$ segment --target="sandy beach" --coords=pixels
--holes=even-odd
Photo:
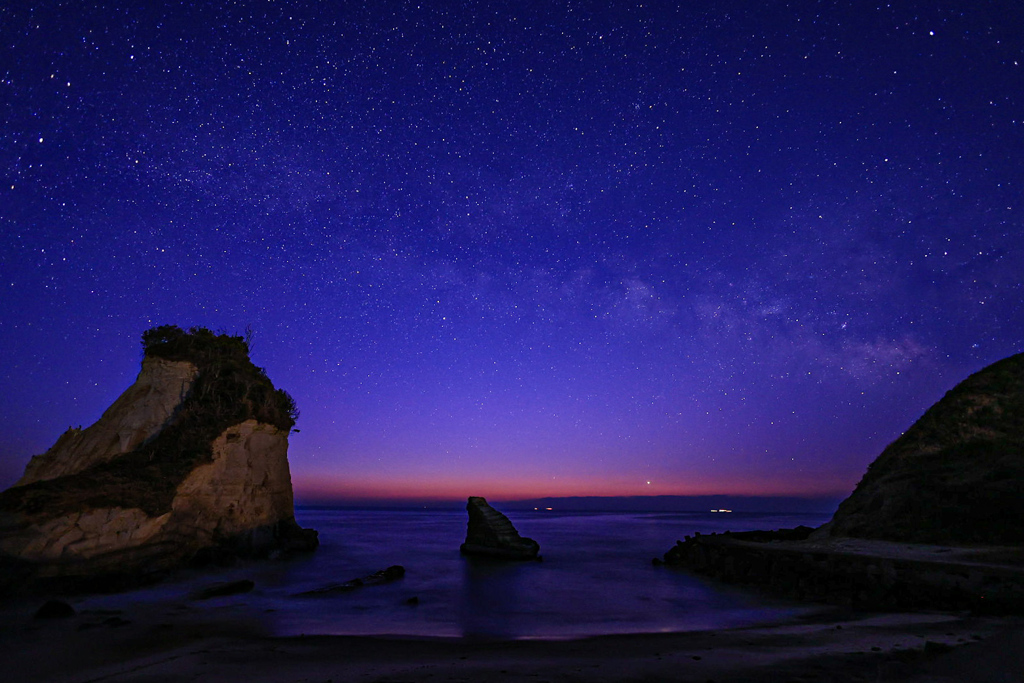
[[[254,621],[227,610],[195,612],[187,602],[111,611],[83,611],[70,618],[46,620],[32,618],[37,603],[26,602],[3,610],[0,649],[4,680],[61,683],[191,681],[389,681],[451,682],[462,681],[716,681],[980,681],[1003,682],[1024,680],[1024,619],[933,613],[861,614],[829,608],[796,621],[727,630],[605,636],[574,640],[469,641],[462,639],[442,639],[333,636],[273,637]]]

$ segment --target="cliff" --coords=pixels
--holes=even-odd
[[[840,505],[833,519],[817,536],[848,537],[919,543],[999,545],[1024,543],[1024,409],[1024,354],[1018,354],[993,364],[972,375],[952,389],[873,462],[852,494]]]
[[[955,386],[873,462],[852,494],[840,505],[832,520],[821,528],[686,536],[664,555],[664,564],[680,566],[731,583],[749,584],[793,598],[842,604],[868,609],[967,609],[990,613],[1024,613],[1024,431],[1024,354],[1018,354],[986,367]]]
[[[115,587],[142,582],[182,565],[224,555],[262,556],[278,551],[309,550],[316,546],[316,531],[300,529],[295,521],[286,440],[298,412],[288,394],[275,388],[262,370],[251,363],[244,339],[193,328],[187,332],[168,326],[151,330],[143,336],[144,357],[139,377],[90,428],[65,432],[51,449],[31,460],[17,485],[0,494],[0,566],[11,590],[15,583]]]

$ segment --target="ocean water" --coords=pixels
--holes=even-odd
[[[467,517],[465,511],[300,509],[295,513],[301,525],[318,529],[322,545],[315,554],[291,560],[242,564],[210,573],[185,574],[168,583],[126,595],[93,598],[87,608],[100,609],[184,597],[199,588],[220,581],[250,577],[257,585],[251,593],[188,603],[188,608],[200,616],[231,615],[259,620],[268,632],[279,635],[317,634],[394,635],[503,639],[580,637],[611,633],[664,632],[735,627],[795,617],[809,608],[771,599],[741,589],[722,586],[679,570],[652,566],[652,562],[686,534],[820,525],[829,519],[827,515],[759,515],[732,513],[631,513],[507,512],[520,534],[539,541],[543,562],[502,563],[462,557],[458,549],[465,536]],[[304,597],[297,594],[371,574],[392,565],[404,565],[406,576],[394,582],[340,593]]]

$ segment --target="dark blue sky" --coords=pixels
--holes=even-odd
[[[31,455],[47,449],[68,425],[91,424],[138,373],[141,332],[159,323],[255,332],[254,361],[297,399],[302,415],[289,454],[298,495],[449,497],[672,493],[847,493],[880,450],[966,374],[1023,349],[1024,9],[1015,2],[737,2],[204,3],[5,3],[0,10],[0,433],[0,485],[12,484]]]

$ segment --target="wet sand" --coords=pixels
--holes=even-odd
[[[256,622],[229,608],[197,610],[187,602],[111,612],[84,611],[66,619],[33,620],[34,603],[0,609],[0,677],[9,682],[113,682],[214,681],[249,683],[256,681],[416,681],[433,683],[463,681],[701,681],[967,681],[1024,681],[1024,619],[933,613],[859,614],[828,608],[802,620],[737,629],[675,633],[618,635],[572,640],[473,641],[462,639],[442,639],[333,636],[274,637]]]

